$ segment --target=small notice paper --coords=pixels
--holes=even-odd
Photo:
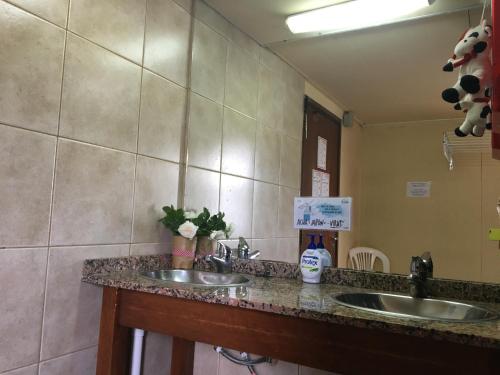
[[[329,190],[330,174],[313,169],[312,174],[312,197],[329,197],[330,193]]]
[[[326,139],[319,136],[318,135],[318,139],[317,160],[317,168],[319,169],[326,170],[327,150],[327,141]]]
[[[425,182],[407,182],[407,187],[406,196],[410,198],[426,198],[430,197],[431,193],[431,181],[427,181]]]

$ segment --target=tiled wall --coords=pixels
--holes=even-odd
[[[228,221],[234,223],[233,237],[243,236],[252,240],[251,246],[262,251],[262,258],[298,262],[298,233],[292,227],[292,211],[293,197],[299,195],[304,84],[303,78],[273,54],[269,53],[202,2],[196,2],[194,12],[191,81],[189,96],[188,161],[185,190],[185,204],[187,208],[199,210],[205,206],[214,211],[218,209],[226,213]]]
[[[257,44],[200,1],[193,7],[189,0],[8,0],[0,0],[0,286],[0,374],[15,375],[94,374],[101,290],[79,282],[82,259],[166,252],[170,238],[157,222],[163,204],[182,204],[197,209],[203,206],[224,210],[236,226],[235,236],[244,235],[270,259],[297,261],[297,234],[291,227],[291,201],[299,190],[303,79],[283,62]],[[150,333],[146,343],[145,374],[168,373],[171,339]],[[218,374],[234,373],[213,354]],[[197,366],[203,365],[202,352],[197,351]],[[298,371],[298,366],[283,363]]]

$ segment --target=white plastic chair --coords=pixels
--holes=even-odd
[[[373,271],[373,267],[376,259],[380,259],[382,263],[384,273],[390,273],[390,262],[388,257],[384,253],[379,250],[367,247],[355,247],[357,248],[350,249],[348,254],[353,269],[369,271]]]

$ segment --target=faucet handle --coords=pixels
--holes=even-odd
[[[427,276],[432,278],[433,276],[433,263],[432,259],[431,254],[428,250],[427,252],[424,252],[421,257],[423,261],[426,268],[427,274]]]
[[[239,237],[238,250],[238,257],[242,259],[246,259],[248,258],[249,250],[249,246],[244,237]]]
[[[229,246],[225,244],[220,241],[218,241],[217,244],[217,256],[226,260],[227,260],[231,259],[232,251],[232,250]]]

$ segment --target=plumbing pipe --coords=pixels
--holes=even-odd
[[[130,375],[141,375],[142,355],[143,342],[144,334],[144,330],[140,329],[133,329],[133,344],[132,353],[131,366],[131,370]]]

